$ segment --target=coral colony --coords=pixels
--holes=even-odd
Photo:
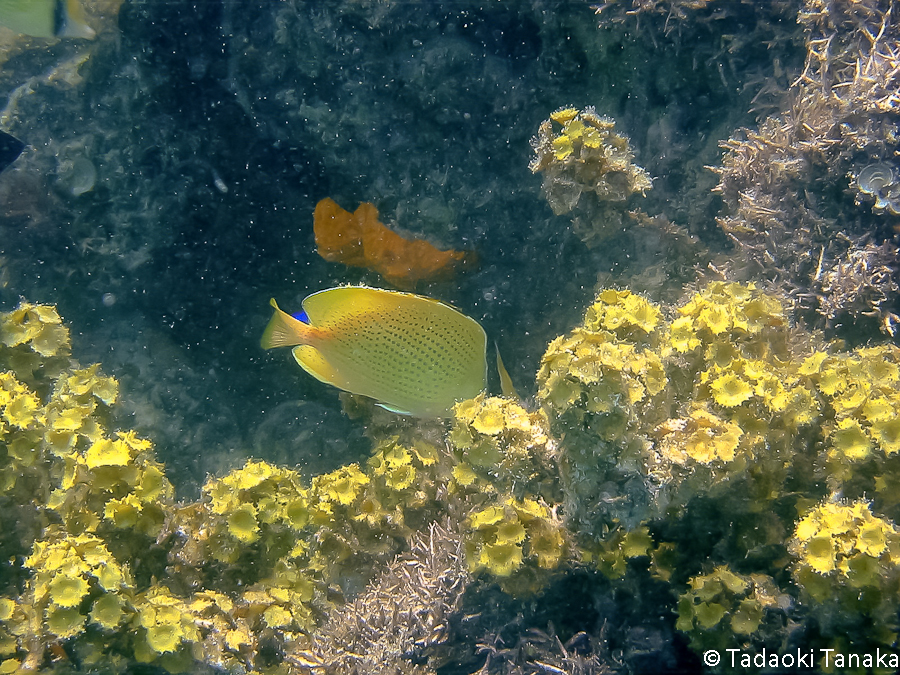
[[[879,645],[891,645],[900,571],[900,533],[896,526],[900,438],[900,349],[890,344],[845,352],[792,324],[781,300],[750,285],[714,281],[677,308],[662,307],[628,291],[601,290],[580,327],[550,343],[538,374],[540,411],[530,412],[515,400],[482,396],[460,403],[441,443],[414,426],[378,440],[369,460],[305,480],[297,471],[254,461],[220,478],[209,478],[199,502],[178,504],[150,442],[106,427],[118,386],[95,366],[82,368],[70,358],[68,332],[53,307],[25,304],[0,318],[0,428],[5,455],[4,503],[21,525],[2,541],[18,591],[0,600],[5,671],[38,669],[62,645],[82,663],[152,663],[176,673],[203,663],[220,669],[257,668],[266,672],[355,672],[369,653],[405,672],[434,672],[405,659],[390,635],[438,655],[448,636],[447,621],[472,579],[494,578],[509,595],[530,597],[564,569],[596,569],[625,588],[668,583],[678,627],[698,650],[778,644],[791,624],[815,621],[825,646],[864,626]],[[732,519],[737,536],[710,545],[697,542],[688,523],[711,509]],[[712,569],[696,563],[712,556],[719,562]],[[368,589],[347,605],[353,588]]]

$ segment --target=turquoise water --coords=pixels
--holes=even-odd
[[[790,109],[810,40],[825,27],[797,24],[798,5],[671,3],[633,17],[620,4],[597,13],[590,2],[264,2],[86,2],[95,40],[40,40],[5,35],[0,70],[0,128],[27,143],[25,153],[0,175],[0,311],[10,311],[22,299],[55,305],[72,330],[72,353],[83,364],[98,362],[121,386],[111,425],[151,438],[180,499],[194,501],[208,475],[224,475],[252,457],[316,476],[368,458],[372,445],[364,422],[346,416],[337,391],[303,374],[285,350],[264,352],[258,344],[274,298],[290,312],[310,293],[341,284],[387,285],[376,273],[324,261],[316,252],[311,217],[317,201],[329,196],[348,210],[371,201],[389,227],[445,248],[476,250],[480,264],[450,280],[420,283],[415,291],[448,302],[482,323],[491,342],[496,342],[518,391],[534,409],[535,374],[548,343],[579,324],[599,287],[629,288],[657,302],[677,303],[708,279],[752,280],[794,299],[811,325],[855,344],[890,341],[890,314],[897,308],[895,247],[874,258],[894,281],[845,299],[815,268],[870,243],[886,246],[895,239],[896,217],[879,212],[854,188],[853,174],[874,161],[895,161],[897,141],[879,130],[897,122],[893,109],[847,114],[834,123],[855,125],[868,139],[844,135],[773,189],[767,208],[782,208],[801,234],[737,236],[716,222],[736,213],[737,192],[766,195],[765,181],[749,174],[714,192],[724,152],[719,143]],[[675,626],[671,598],[629,602],[630,589],[584,569],[554,578],[549,595],[516,601],[487,584],[472,591],[454,625],[454,654],[438,673],[474,673],[484,661],[474,648],[488,631],[504,636],[509,650],[529,628],[556,627],[563,642],[586,630],[592,645],[571,644],[624,671],[691,672],[701,664]],[[654,185],[612,206],[618,225],[600,242],[584,236],[584,219],[613,217],[593,210],[555,215],[528,166],[535,154],[530,142],[552,111],[591,106],[614,121]],[[524,648],[516,671],[511,654],[496,658],[495,672],[536,672]],[[848,53],[858,48],[852,28],[838,24],[835,44]],[[717,522],[702,537],[729,536]],[[500,380],[491,370],[489,388],[499,394]],[[625,215],[639,209],[652,224]],[[596,641],[609,630],[608,650]]]

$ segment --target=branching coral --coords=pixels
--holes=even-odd
[[[386,570],[353,601],[334,612],[319,630],[310,648],[289,651],[285,660],[300,673],[350,675],[354,673],[391,671],[420,675],[434,673],[435,665],[440,662],[440,649],[450,633],[449,621],[459,604],[468,581],[460,537],[450,525],[433,523],[412,541],[410,550],[391,563]]]
[[[872,174],[872,167],[890,159],[897,146],[897,85],[900,80],[900,38],[896,17],[882,2],[823,2],[808,0],[799,15],[807,31],[807,57],[803,71],[789,92],[789,106],[779,115],[766,118],[756,130],[741,130],[722,145],[726,149],[717,189],[728,207],[718,222],[746,257],[770,274],[777,274],[807,307],[812,307],[830,321],[846,313],[856,317],[873,313],[891,334],[896,320],[893,306],[900,288],[891,223],[848,199],[835,201],[834,194],[859,189],[876,192],[885,185]],[[883,212],[890,202],[882,198],[878,212]],[[878,255],[883,246],[893,253]]]

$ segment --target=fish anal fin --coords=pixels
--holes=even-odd
[[[298,364],[308,373],[320,381],[342,389],[347,390],[347,383],[338,374],[332,366],[324,357],[319,350],[314,347],[307,345],[301,345],[295,347],[292,351],[294,357]]]

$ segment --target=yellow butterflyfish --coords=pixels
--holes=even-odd
[[[303,312],[293,316],[279,309],[274,299],[270,303],[276,311],[264,332],[261,343],[264,348],[294,345],[293,356],[301,367],[317,379],[346,391],[371,397],[389,411],[421,417],[448,417],[456,402],[477,396],[486,386],[486,333],[479,323],[447,305],[433,299],[409,293],[365,287],[338,287],[314,293],[303,300]]]

